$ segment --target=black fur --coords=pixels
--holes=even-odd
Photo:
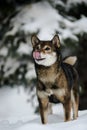
[[[48,96],[49,100],[49,102],[57,104],[58,102],[59,104],[59,100],[54,96],[56,95],[50,95],[52,96]]]
[[[68,81],[68,84],[70,88],[71,89],[73,85],[75,77],[75,73],[72,66],[66,63],[61,63],[61,66],[65,74]]]

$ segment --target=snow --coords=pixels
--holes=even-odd
[[[20,25],[18,24],[16,24],[12,30],[7,32],[5,35],[6,36],[13,35],[20,29]]]
[[[86,25],[87,21],[87,17],[83,16],[82,15],[81,19],[76,21],[74,25],[74,31],[72,26],[72,30],[75,35],[76,34],[80,34],[84,32],[86,32],[87,34],[87,23]]]
[[[31,81],[32,78],[36,78],[36,76],[35,69],[31,69],[28,71],[27,72],[25,76],[26,79],[30,79]]]
[[[25,54],[26,55],[27,55],[31,54],[32,49],[29,45],[25,43],[21,43],[18,49],[17,48],[17,53],[21,55]]]
[[[72,6],[73,4],[75,6],[82,3],[87,4],[87,0],[67,0],[66,7],[67,7],[66,10],[69,10]]]
[[[68,0],[67,3],[68,4],[75,4],[79,3],[79,4],[83,2],[86,3],[87,3],[87,0],[75,0],[71,1],[73,0]]]
[[[49,115],[48,118],[48,124],[44,125],[41,124],[40,115],[36,114],[34,114],[35,108],[30,102],[27,102],[30,96],[28,88],[26,91],[23,87],[23,86],[18,87],[16,86],[15,88],[5,87],[0,89],[0,102],[1,106],[0,107],[0,130],[30,130],[28,129],[36,130],[34,129],[43,130],[48,130],[48,129],[52,130],[56,129],[55,130],[73,130],[73,129],[75,130],[79,129],[80,130],[87,130],[87,110],[81,111],[79,111],[79,116],[77,120],[72,120],[68,122],[64,122],[63,120],[64,116],[62,105],[63,104],[53,105],[53,115]],[[38,102],[37,101],[35,98],[34,103]],[[34,92],[35,94],[35,91]]]
[[[76,41],[78,41],[78,38],[76,34],[79,33],[87,32],[87,17],[83,16],[78,20],[76,20],[73,18],[71,19],[63,16],[59,14],[58,10],[57,10],[53,7],[47,1],[43,1],[34,4],[22,6],[20,11],[11,21],[11,26],[13,26],[13,29],[9,31],[6,35],[12,35],[19,31],[19,32],[23,31],[26,35],[39,32],[38,33],[38,37],[42,40],[48,40],[52,39],[52,38],[56,31],[57,32],[58,32],[60,36],[60,39],[61,41],[67,38],[71,38],[75,40]],[[73,1],[68,0],[67,2],[69,2],[64,6],[66,6],[70,5]],[[57,1],[55,0],[55,3],[53,4],[57,4],[61,3],[61,1]],[[86,0],[77,0],[77,2],[81,2],[82,1],[86,2]],[[67,9],[69,8],[68,6]],[[28,52],[27,50],[26,53]],[[25,51],[24,52],[25,54]]]
[[[4,48],[0,49],[0,56],[7,56],[8,50],[6,47],[2,47]]]
[[[29,96],[28,94],[29,90],[26,91],[23,87],[15,87],[11,89],[10,87],[5,87],[7,88],[1,88],[0,91],[0,102],[2,105],[0,107],[0,120],[10,120],[8,119],[13,118],[15,119],[17,117],[21,118],[23,117],[24,119],[24,115],[27,116],[27,111],[29,114],[30,115],[34,113],[34,109],[32,109],[32,108],[32,104],[31,107],[30,106],[30,104],[28,103],[27,102],[28,96]],[[29,109],[29,106],[31,108],[31,109]]]
[[[34,65],[33,63],[29,63],[27,68],[28,72],[27,70],[25,77],[26,79],[30,79],[31,81],[32,78],[36,78],[36,74],[35,70]]]
[[[24,31],[26,33],[30,33],[30,34],[34,32],[37,32],[38,30],[40,31],[41,29],[41,32],[39,34],[40,37],[43,38],[44,38],[44,37],[43,37],[45,33],[49,35],[45,35],[45,37],[46,38],[47,38],[51,35],[55,33],[54,31],[55,31],[57,27],[58,29],[58,26],[57,21],[59,17],[62,17],[60,16],[58,17],[57,11],[53,8],[52,8],[48,2],[39,2],[41,3],[33,4],[31,6],[27,6],[23,7],[23,8],[19,14],[13,19],[12,20],[12,24],[14,25],[18,25],[19,23],[19,26],[22,25],[20,29]],[[45,11],[44,9],[45,7]],[[53,33],[52,31],[53,29]]]
[[[7,72],[3,75],[6,77],[10,76],[9,75],[14,73],[15,71],[19,66],[20,65],[19,62],[18,63],[16,59],[13,59],[10,57],[6,59],[4,68],[4,72]]]
[[[53,3],[52,4],[56,5],[54,6],[59,5],[63,7],[65,6],[64,2],[60,0],[51,0]]]

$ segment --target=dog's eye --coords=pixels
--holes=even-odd
[[[46,47],[45,49],[46,51],[50,50],[50,47]]]

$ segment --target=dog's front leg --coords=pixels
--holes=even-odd
[[[41,119],[42,123],[45,124],[47,123],[48,113],[48,104],[49,102],[47,97],[45,98],[38,98],[40,111]]]

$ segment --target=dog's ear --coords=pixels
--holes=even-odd
[[[60,40],[58,35],[55,35],[52,40],[52,44],[54,44],[58,49],[60,46]]]
[[[39,39],[35,34],[34,35],[33,34],[31,38],[31,42],[33,46],[33,47],[37,44],[38,44],[40,40]]]

